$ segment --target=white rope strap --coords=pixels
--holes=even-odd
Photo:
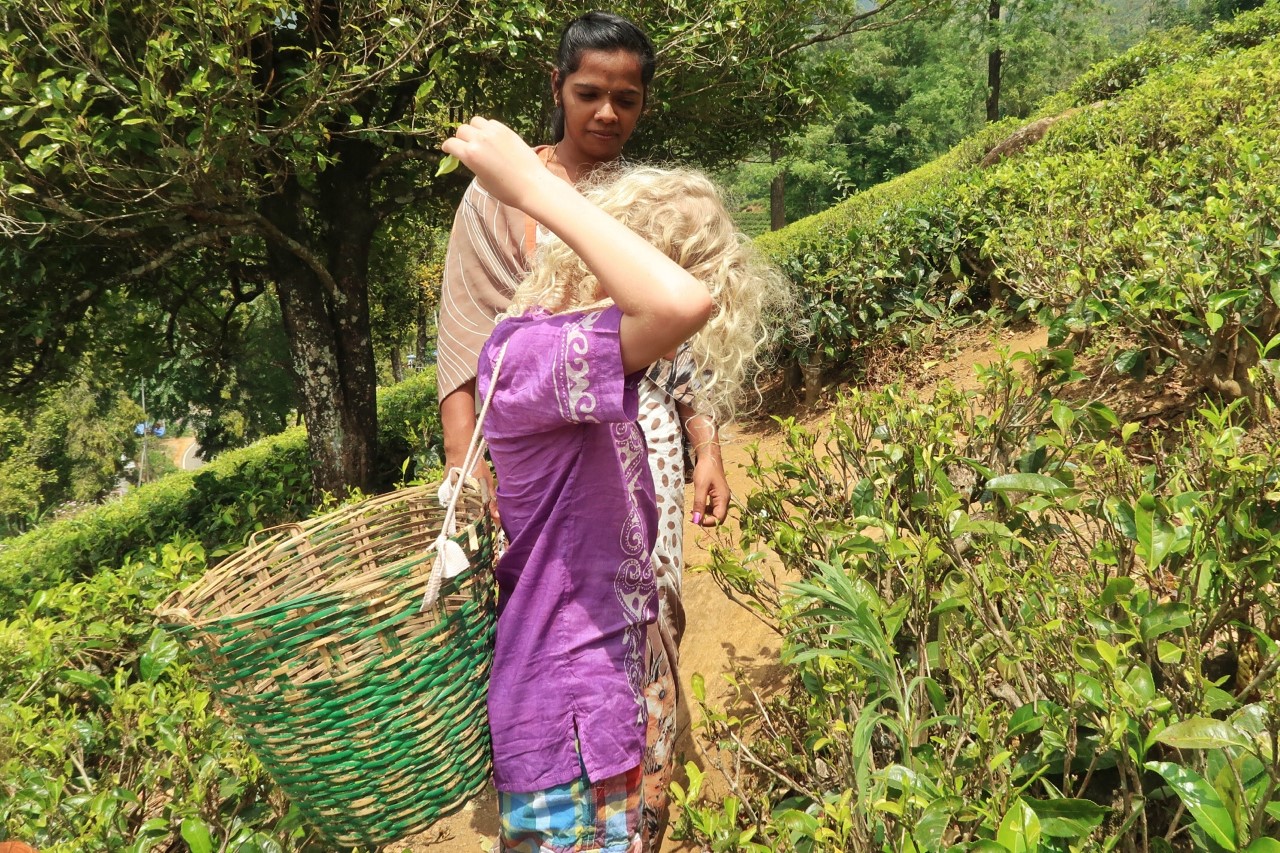
[[[468,474],[483,457],[486,447],[482,432],[483,424],[491,403],[507,348],[506,341],[500,349],[495,360],[488,390],[477,418],[476,425],[461,469],[453,468],[446,474],[445,485],[452,483],[454,472],[459,474],[458,481],[451,490],[447,498],[446,509],[440,532],[435,544],[435,556],[427,588],[420,609],[424,610],[434,605],[438,599],[441,585],[445,577],[454,577],[468,566],[469,562],[460,545],[451,539],[457,534],[456,515],[457,503],[468,479]],[[482,497],[489,501],[488,488],[481,481],[480,486]]]

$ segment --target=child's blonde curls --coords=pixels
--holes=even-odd
[[[660,249],[708,287],[715,306],[711,319],[689,342],[696,375],[693,384],[696,412],[712,416],[720,426],[731,421],[745,385],[754,382],[770,332],[790,324],[792,301],[789,283],[780,272],[758,255],[748,238],[737,230],[713,181],[691,170],[631,167],[620,170],[603,170],[587,183],[583,195]],[[516,316],[538,305],[553,313],[587,309],[608,303],[595,277],[564,243],[554,238],[541,245],[529,276],[517,289],[507,314]]]

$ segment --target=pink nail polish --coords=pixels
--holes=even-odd
[[[702,514],[696,511],[692,513],[691,520],[693,524],[697,525],[701,523],[702,518]]]

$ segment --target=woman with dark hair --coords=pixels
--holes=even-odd
[[[692,357],[684,350],[655,364],[641,386],[638,422],[643,427],[659,514],[652,566],[658,601],[657,619],[647,632],[645,656],[647,720],[643,791],[643,828],[648,850],[657,850],[666,827],[676,725],[677,652],[685,621],[680,596],[683,542],[684,465],[681,444],[682,422],[694,449],[692,523],[712,527],[727,516],[729,496],[713,418],[693,411],[696,386]],[[523,212],[500,201],[473,181],[459,206],[448,247],[440,301],[437,371],[447,470],[460,466],[476,422],[476,371],[480,351],[548,232]],[[554,144],[536,149],[542,164],[553,174],[575,186],[603,166],[617,162],[644,109],[656,66],[656,51],[647,36],[629,20],[604,12],[590,12],[570,22],[563,30],[551,79]],[[488,467],[480,466],[470,474],[488,480]]]

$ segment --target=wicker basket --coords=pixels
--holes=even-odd
[[[208,572],[198,583],[171,596],[156,613],[205,668],[215,691],[274,780],[315,828],[336,845],[378,847],[420,830],[459,807],[486,785],[491,766],[485,697],[492,658],[495,600],[492,529],[480,498],[468,492],[459,502],[457,517],[470,520],[453,538],[468,554],[468,568],[444,582],[435,605],[422,609],[444,516],[433,486],[401,489],[274,532]]]

